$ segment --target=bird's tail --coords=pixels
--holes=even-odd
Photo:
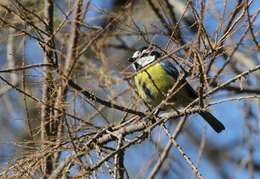
[[[207,112],[200,112],[199,114],[203,117],[212,128],[218,133],[219,133],[226,128],[225,127],[215,116],[214,117],[211,113]]]

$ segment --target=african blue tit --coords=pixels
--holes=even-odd
[[[154,107],[160,104],[162,100],[166,99],[166,95],[168,94],[169,90],[173,88],[174,85],[178,78],[179,74],[178,70],[174,67],[173,63],[169,59],[165,59],[159,62],[154,62],[161,57],[161,53],[148,47],[144,47],[139,50],[135,52],[129,60],[132,64],[133,67],[136,72],[134,76],[134,81],[137,91],[139,95],[145,102]],[[199,96],[197,94],[195,91],[188,83],[185,79],[181,81],[180,88],[167,102],[173,103],[175,108],[184,107],[186,106]],[[199,115],[203,117],[214,130],[218,133],[225,129],[224,125],[214,116],[208,112],[199,112]]]

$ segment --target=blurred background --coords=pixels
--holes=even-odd
[[[52,177],[57,178],[61,177],[122,178],[199,178],[199,174],[192,170],[193,164],[204,178],[242,178],[260,178],[260,172],[260,73],[260,54],[260,2],[256,0],[195,0],[191,1],[175,0],[58,0],[0,0],[0,101],[0,176],[9,178],[18,176],[28,178]],[[160,51],[176,61],[177,68],[189,72],[188,80],[197,91],[203,85],[205,94],[213,89],[217,89],[204,100],[206,107],[225,124],[226,130],[217,135],[197,114],[189,115],[184,126],[175,139],[193,163],[189,164],[183,155],[173,145],[157,171],[153,173],[155,166],[170,140],[164,130],[158,125],[152,130],[150,136],[131,142],[144,132],[145,128],[130,131],[127,135],[121,130],[123,137],[122,144],[119,144],[117,129],[134,126],[147,119],[141,117],[134,113],[116,109],[110,104],[116,104],[136,111],[146,112],[148,108],[137,95],[131,80],[134,74],[128,59],[136,49],[153,44]],[[198,57],[202,57],[207,82],[201,82]],[[181,118],[166,122],[168,130],[172,134]],[[94,142],[111,131],[115,136],[103,143]],[[69,85],[67,79],[71,79],[78,85],[82,87],[81,91]],[[105,104],[88,95],[81,93],[83,89],[109,104]],[[122,161],[118,176],[115,162]],[[220,86],[231,79],[229,84]],[[120,159],[119,151],[124,154]],[[124,144],[128,146],[119,150]]]

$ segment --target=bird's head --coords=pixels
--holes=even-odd
[[[138,71],[144,67],[150,64],[160,57],[162,55],[157,51],[155,50],[151,47],[144,47],[134,52],[131,58],[128,59],[132,64],[135,71]]]

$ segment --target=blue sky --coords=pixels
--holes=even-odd
[[[226,130],[220,134],[216,134],[212,129],[207,126],[207,140],[218,145],[225,145],[236,138],[245,137],[246,133],[244,116],[240,111],[244,108],[243,101],[236,101],[234,102],[229,102],[213,106],[212,111],[216,117],[220,119],[226,125]],[[130,148],[126,153],[125,163],[128,170],[129,169],[131,176],[136,176],[140,171],[155,154],[156,156],[154,145],[151,145],[149,141],[142,142],[143,143]],[[29,39],[26,40],[25,53],[26,59],[31,63],[41,63],[43,59],[43,52],[35,40]],[[220,177],[211,165],[209,161],[202,155],[202,159],[200,164],[199,169],[205,178],[217,179]],[[185,135],[181,135],[178,141],[194,162],[198,156],[198,151],[192,145],[189,140]],[[189,118],[189,119],[196,130],[194,132],[201,134],[205,126],[205,123],[197,114]],[[226,170],[234,170],[234,178],[239,179],[248,178],[248,173],[244,170],[240,170],[231,165],[227,164]],[[210,13],[205,19],[205,24],[208,32],[210,33],[214,31],[217,25]],[[102,0],[91,1],[93,7],[95,6],[102,9],[110,10],[110,5],[113,0],[106,1]],[[260,148],[260,138],[255,136],[254,139],[254,146],[255,148],[254,159],[260,163],[260,153],[256,153]],[[234,148],[234,153],[241,156],[245,159],[247,155],[247,149]],[[255,12],[260,6],[260,1],[255,1],[251,7],[250,12]],[[174,146],[171,152],[178,160],[183,160],[183,158],[176,150]],[[189,166],[185,165],[185,161],[182,161],[185,167],[185,171],[189,171],[188,178],[192,176],[191,170]],[[14,126],[24,127],[20,120],[14,120]],[[88,13],[87,19],[96,16],[95,10]],[[98,25],[103,21],[96,20],[87,22],[91,24]],[[221,10],[223,1],[215,1],[218,6],[216,7]],[[168,140],[166,136],[162,135],[162,142],[166,143]],[[13,119],[23,113],[17,110],[17,115],[12,116]],[[159,128],[153,132],[156,137],[160,131]],[[31,72],[33,74],[41,74],[40,70]],[[10,147],[4,145],[4,150],[10,151]],[[107,178],[107,175],[100,174],[101,178]],[[17,92],[11,92],[10,95],[17,95]],[[148,168],[145,174],[149,174],[150,167]],[[260,172],[255,175],[260,178]],[[2,58],[1,54],[0,58]]]

